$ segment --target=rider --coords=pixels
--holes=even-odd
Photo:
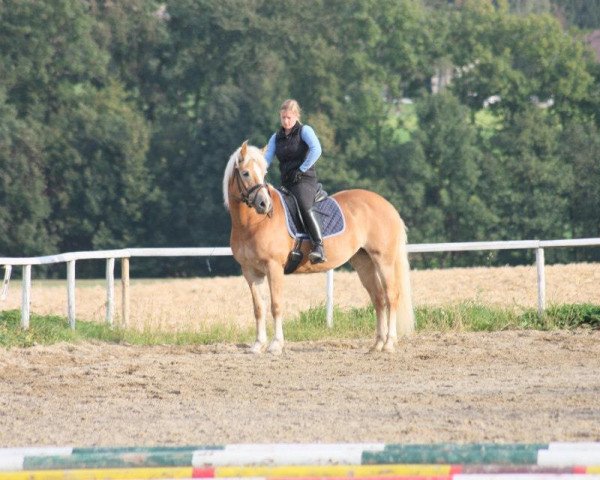
[[[312,242],[313,248],[309,256],[310,263],[321,263],[326,261],[323,246],[322,233],[313,208],[315,197],[319,188],[315,167],[315,163],[321,155],[321,145],[313,129],[309,126],[300,123],[301,110],[297,101],[289,98],[280,106],[280,114],[281,128],[270,137],[265,155],[268,165],[272,162],[274,156],[278,157],[282,184],[296,197],[304,224]]]

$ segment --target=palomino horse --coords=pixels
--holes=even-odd
[[[327,262],[313,265],[307,261],[309,242],[302,246],[304,259],[296,271],[300,273],[322,272],[339,266],[349,261],[357,272],[375,307],[377,319],[376,341],[371,350],[392,352],[397,341],[398,331],[403,336],[414,332],[414,320],[411,297],[405,225],[395,208],[386,200],[377,194],[364,190],[345,190],[333,196],[340,206],[345,217],[346,227],[343,233],[324,240]],[[279,197],[265,181],[267,166],[262,150],[244,142],[230,157],[223,177],[223,191],[225,204],[230,212],[232,225],[230,243],[234,257],[239,263],[252,295],[257,332],[256,340],[251,350],[255,353],[263,352],[267,347],[265,296],[263,292],[266,279],[270,290],[271,310],[274,321],[274,337],[266,351],[275,354],[281,353],[284,345],[282,321],[282,293],[284,281],[284,267],[294,242],[287,232],[284,208]]]

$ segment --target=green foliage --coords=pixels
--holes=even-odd
[[[93,22],[86,10],[85,3],[77,0],[58,0],[50,2],[39,2],[35,0],[3,0],[0,4],[1,11],[0,28],[0,69],[6,94],[21,116],[31,116],[43,122],[47,122],[47,113],[60,105],[58,94],[61,86],[83,82],[102,83],[105,79],[108,54],[97,46],[93,38]]]
[[[66,251],[117,247],[122,248],[127,247],[140,236],[145,204],[150,193],[151,184],[145,156],[148,144],[148,128],[142,116],[132,108],[120,84],[111,84],[100,90],[90,85],[79,85],[60,91],[64,96],[63,106],[51,115],[52,129],[48,129],[46,149],[46,177],[48,190],[56,193],[49,196],[52,204],[51,222],[57,233],[62,232],[61,250]]]
[[[489,232],[498,221],[498,217],[486,202],[488,193],[481,187],[485,180],[481,178],[485,167],[482,163],[484,156],[480,149],[476,126],[471,123],[468,109],[448,91],[441,94],[427,96],[416,103],[416,129],[411,133],[410,140],[388,150],[397,154],[396,162],[388,160],[390,174],[387,180],[390,192],[388,196],[400,210],[410,230],[412,243],[429,242],[452,242],[486,240]],[[427,255],[419,258],[412,263],[421,266],[441,266],[451,264],[457,265],[472,261],[472,256],[445,254],[440,256]]]
[[[590,121],[583,121],[575,120],[567,123],[560,136],[561,159],[573,170],[573,183],[578,186],[570,190],[569,195],[570,199],[569,204],[572,228],[572,236],[576,238],[588,235],[593,237],[600,236],[600,191],[597,187],[600,181],[600,132],[596,124]],[[600,259],[600,252],[590,252],[591,258]]]
[[[154,120],[156,110],[165,99],[164,88],[165,80],[161,74],[164,64],[170,53],[170,40],[167,28],[165,3],[159,0],[134,0],[111,2],[102,0],[91,2],[90,14],[94,19],[93,36],[98,44],[109,56],[108,71],[121,80],[129,93],[135,100],[139,108],[149,120]]]
[[[553,0],[553,3],[559,14],[564,15],[570,23],[581,28],[588,29],[596,29],[600,28],[600,5],[597,1],[591,0]]]
[[[565,34],[558,20],[548,15],[511,15],[501,9],[494,9],[485,2],[466,2],[465,8],[453,17],[450,37],[457,41],[451,45],[453,60],[460,73],[452,87],[462,101],[476,111],[482,108],[486,99],[495,95],[501,99],[490,107],[507,115],[526,110],[532,102],[553,100],[553,109],[566,116],[573,115],[572,104],[583,100],[589,93],[594,84],[590,69],[590,63],[583,43]]]
[[[546,111],[531,107],[524,112],[514,115],[509,124],[492,138],[492,146],[498,153],[488,158],[485,165],[484,188],[488,196],[486,203],[492,207],[501,220],[495,227],[494,237],[501,239],[525,238],[536,239],[568,238],[571,234],[566,227],[569,223],[569,191],[573,183],[572,168],[560,157],[558,140],[562,129],[557,119]],[[503,251],[499,255],[500,261],[512,262],[518,259],[524,259],[528,252]],[[515,185],[519,185],[520,189],[515,189]]]
[[[411,243],[424,242],[597,236],[600,187],[597,170],[600,99],[600,68],[576,27],[597,28],[595,2],[551,0],[464,1],[418,0],[308,0],[304,3],[226,0],[51,1],[0,0],[0,230],[0,254],[20,256],[62,251],[134,246],[215,246],[229,243],[229,218],[222,206],[221,177],[229,154],[246,139],[262,147],[278,125],[278,107],[284,98],[296,97],[304,108],[303,120],[315,128],[324,149],[316,168],[327,191],[358,187],[378,191],[397,207],[409,227]],[[160,264],[148,261],[144,274],[197,275],[189,260]],[[481,261],[478,255],[446,255],[418,260],[431,265],[455,265]],[[526,257],[511,253],[489,260],[493,262],[524,262]],[[577,254],[579,260],[599,258],[593,249]],[[433,77],[442,79],[442,94],[433,93]],[[280,182],[272,172],[269,181]]]
[[[14,107],[6,103],[4,92],[0,89],[0,233],[0,252],[6,256],[23,256],[39,254],[40,252],[49,253],[54,248],[53,239],[49,234],[45,222],[50,212],[49,202],[44,194],[45,182],[43,174],[44,163],[39,135],[40,126],[18,118]]]

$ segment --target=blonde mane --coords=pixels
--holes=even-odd
[[[223,177],[223,196],[225,207],[229,210],[229,184],[235,168],[240,159],[241,146],[230,156]],[[246,153],[245,160],[252,160],[258,165],[261,171],[263,178],[266,174],[267,168],[267,163],[264,157],[262,150],[257,147],[248,145]]]

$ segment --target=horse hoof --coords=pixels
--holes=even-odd
[[[257,341],[257,342],[253,343],[255,344],[250,348],[250,352],[254,354],[259,354],[263,353],[265,349],[265,345],[262,343]]]
[[[389,353],[394,353],[395,351],[395,343],[392,341],[387,341],[384,346],[383,349],[384,352]]]
[[[377,353],[382,351],[384,344],[384,342],[380,340],[379,340],[370,348],[369,352],[372,353]]]
[[[280,342],[276,341],[275,341],[270,344],[268,349],[267,350],[268,353],[275,355],[281,355],[283,351],[283,346]]]

